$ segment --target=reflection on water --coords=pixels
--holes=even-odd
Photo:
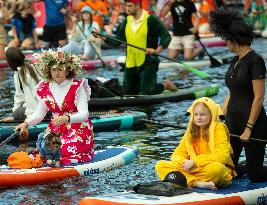
[[[147,129],[131,131],[97,133],[95,136],[95,146],[124,145],[138,146],[140,150],[140,156],[132,163],[126,166],[101,174],[84,178],[80,177],[76,178],[68,179],[54,183],[43,185],[0,190],[0,204],[76,204],[80,198],[87,196],[95,196],[104,194],[108,194],[119,191],[124,191],[127,186],[146,181],[158,179],[154,171],[154,166],[158,159],[169,159],[170,155],[178,144],[184,130],[149,125]],[[200,85],[208,85],[214,83],[220,84],[220,91],[218,95],[213,97],[216,102],[222,104],[228,91],[224,83],[224,75],[228,65],[217,68],[203,68],[202,71],[207,72],[211,77],[211,79],[202,79],[186,71],[182,73],[177,72],[172,69],[160,70],[158,74],[159,80],[162,81],[166,78],[170,78],[178,84],[180,88],[185,88]],[[177,103],[167,103],[146,107],[128,108],[146,112],[151,119],[173,124],[178,124],[186,127],[188,119],[185,115],[187,108],[191,105],[192,101],[185,101]],[[0,113],[1,117],[10,116],[12,106],[14,89],[13,80],[13,72],[7,69],[2,69],[0,72]],[[85,72],[82,76],[93,77],[100,75],[106,77],[122,77],[122,72],[118,71],[99,70],[92,73]],[[263,55],[267,55],[267,40],[257,39],[254,44],[254,49]],[[0,155],[2,162],[9,154],[16,149],[16,146],[7,145],[0,148]],[[227,54],[226,48],[212,48],[209,52],[214,53]],[[267,108],[267,101],[265,101],[265,108]]]

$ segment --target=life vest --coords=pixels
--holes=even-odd
[[[132,44],[145,49],[147,45],[147,35],[148,31],[147,20],[149,16],[148,12],[144,11],[142,12],[145,12],[144,17],[140,26],[135,33],[132,29],[133,17],[134,16],[128,16],[127,19],[126,29],[125,30],[127,43]],[[144,51],[134,48],[130,46],[127,46],[127,47],[126,68],[137,67],[141,66],[145,61],[146,55]]]

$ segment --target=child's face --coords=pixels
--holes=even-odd
[[[202,127],[206,127],[210,124],[211,120],[211,114],[209,109],[202,103],[197,103],[199,104],[195,105],[193,112],[194,122],[196,125],[197,126]]]
[[[56,81],[56,82],[60,84],[61,83],[65,80],[66,80],[67,75],[67,71],[64,69],[60,67],[56,68],[53,68],[50,70],[51,72],[52,79]]]
[[[82,15],[83,20],[90,20],[90,13],[88,12],[83,12]]]

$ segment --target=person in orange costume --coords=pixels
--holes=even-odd
[[[101,29],[103,29],[104,26],[103,15],[108,15],[108,13],[109,13],[105,3],[103,1],[97,0],[87,0],[83,2],[81,2],[79,3],[77,8],[80,13],[81,9],[85,6],[88,6],[92,8],[93,12],[93,20],[98,23]]]
[[[224,123],[220,122],[219,117],[223,114],[220,106],[211,99],[206,97],[204,97],[195,101],[188,110],[191,115],[187,130],[178,147],[174,151],[171,157],[171,161],[162,160],[157,163],[155,167],[157,173],[161,180],[168,181],[174,183],[179,181],[178,177],[184,176],[187,182],[186,182],[189,187],[195,187],[209,189],[215,189],[225,187],[231,184],[232,180],[236,175],[233,162],[231,157],[232,151],[228,129]]]
[[[206,0],[195,0],[195,6],[196,6],[199,18],[199,23],[198,32],[201,33],[210,33],[209,22],[209,15],[211,11],[211,8],[209,4]],[[193,21],[195,20],[193,19],[192,19]]]

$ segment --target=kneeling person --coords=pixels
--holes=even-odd
[[[142,50],[127,46],[126,59],[126,67],[124,71],[124,76],[123,85],[125,94],[130,95],[142,94],[145,95],[158,94],[165,90],[177,91],[177,87],[168,79],[162,84],[157,82],[157,73],[159,64],[159,60],[156,54],[158,54],[168,46],[171,40],[171,37],[167,30],[159,18],[150,14],[142,8],[142,0],[125,0],[126,10],[129,15],[122,23],[116,35],[116,39],[120,40],[144,49],[146,52]],[[122,43],[117,43],[104,37],[101,39],[105,40],[109,44],[119,46]]]

